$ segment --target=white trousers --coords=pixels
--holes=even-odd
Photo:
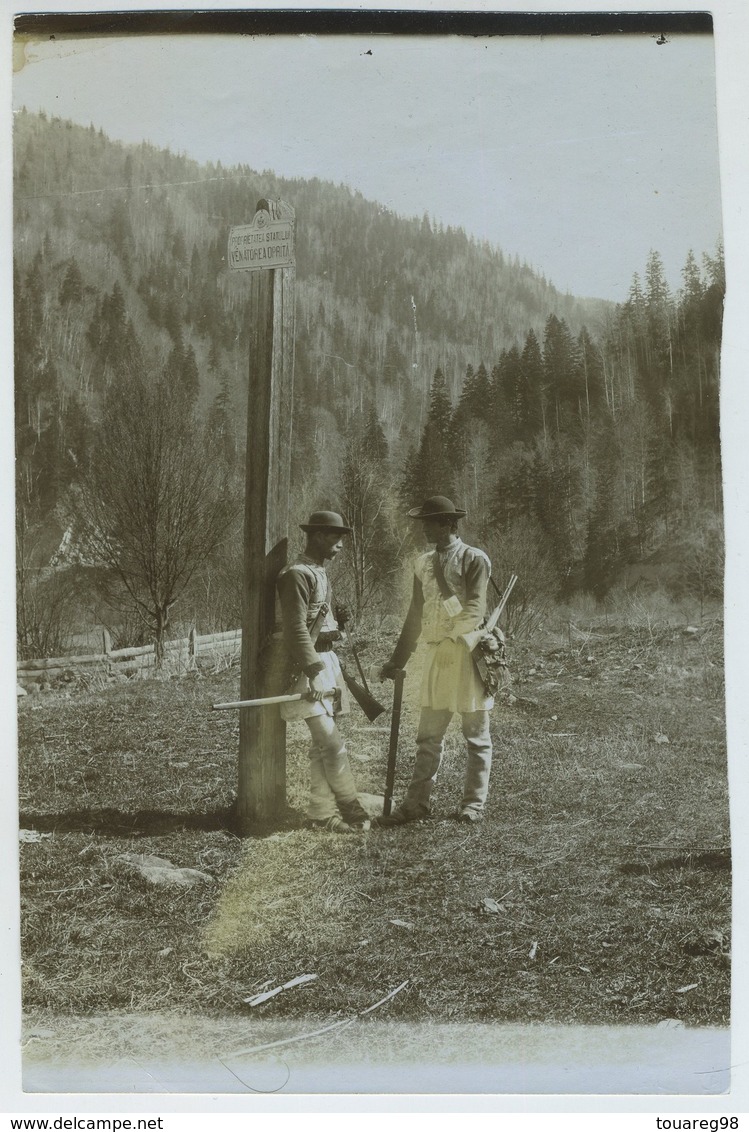
[[[306,722],[311,734],[310,759],[310,791],[308,811],[309,819],[324,821],[339,814],[338,804],[350,803],[357,798],[357,790],[347,755],[345,743],[332,717],[326,714],[307,717]]]
[[[410,783],[401,808],[410,811],[429,812],[432,792],[442,761],[444,737],[453,715],[452,711],[422,707],[417,738],[417,753]],[[467,759],[461,808],[482,811],[487,798],[492,760],[492,744],[489,726],[489,712],[485,710],[461,713],[462,729],[467,748]]]

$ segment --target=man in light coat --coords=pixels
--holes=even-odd
[[[422,523],[425,539],[435,548],[417,558],[410,608],[394,652],[380,672],[383,678],[393,678],[398,669],[403,668],[421,636],[427,646],[420,692],[420,716],[415,763],[406,796],[390,816],[379,819],[382,826],[398,825],[428,817],[431,812],[431,795],[441,763],[444,737],[454,713],[460,713],[467,750],[467,759],[462,798],[457,818],[471,824],[482,819],[488,791],[493,750],[488,721],[494,698],[486,695],[464,636],[477,630],[485,616],[491,563],[484,551],[467,545],[458,536],[458,520],[466,515],[445,496],[433,496],[407,514]]]

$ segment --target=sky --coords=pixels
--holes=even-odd
[[[423,216],[457,227],[527,262],[560,289],[581,296],[624,301],[635,271],[642,275],[651,249],[660,252],[671,288],[678,288],[688,251],[713,253],[721,233],[713,37],[672,34],[664,45],[645,34],[621,36],[514,36],[488,38],[407,36],[139,36],[29,44],[13,82],[13,104],[102,128],[110,137],[127,142],[149,141],[206,162],[241,163],[287,177],[314,177],[346,184],[404,216]]]

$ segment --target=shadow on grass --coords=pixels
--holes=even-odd
[[[729,850],[716,850],[705,852],[687,852],[665,859],[646,864],[640,863],[625,863],[620,868],[620,872],[627,875],[640,875],[677,869],[703,869],[711,871],[731,871],[731,856]]]
[[[82,832],[113,836],[131,835],[158,836],[181,830],[210,832],[219,831],[241,835],[235,804],[231,806],[204,812],[167,812],[155,810],[142,810],[124,813],[113,808],[90,808],[53,813],[19,813],[20,828],[42,832]],[[288,808],[286,813],[272,821],[254,824],[247,835],[260,838],[298,828],[304,824],[304,815]]]

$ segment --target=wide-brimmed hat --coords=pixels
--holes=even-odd
[[[342,534],[351,533],[352,528],[347,525],[340,514],[330,511],[315,511],[310,516],[306,524],[300,524],[301,529],[306,532],[312,532],[317,530],[341,533]]]
[[[457,509],[449,498],[437,495],[426,499],[420,508],[414,508],[407,513],[409,517],[417,519],[463,518],[467,513],[464,509]]]

